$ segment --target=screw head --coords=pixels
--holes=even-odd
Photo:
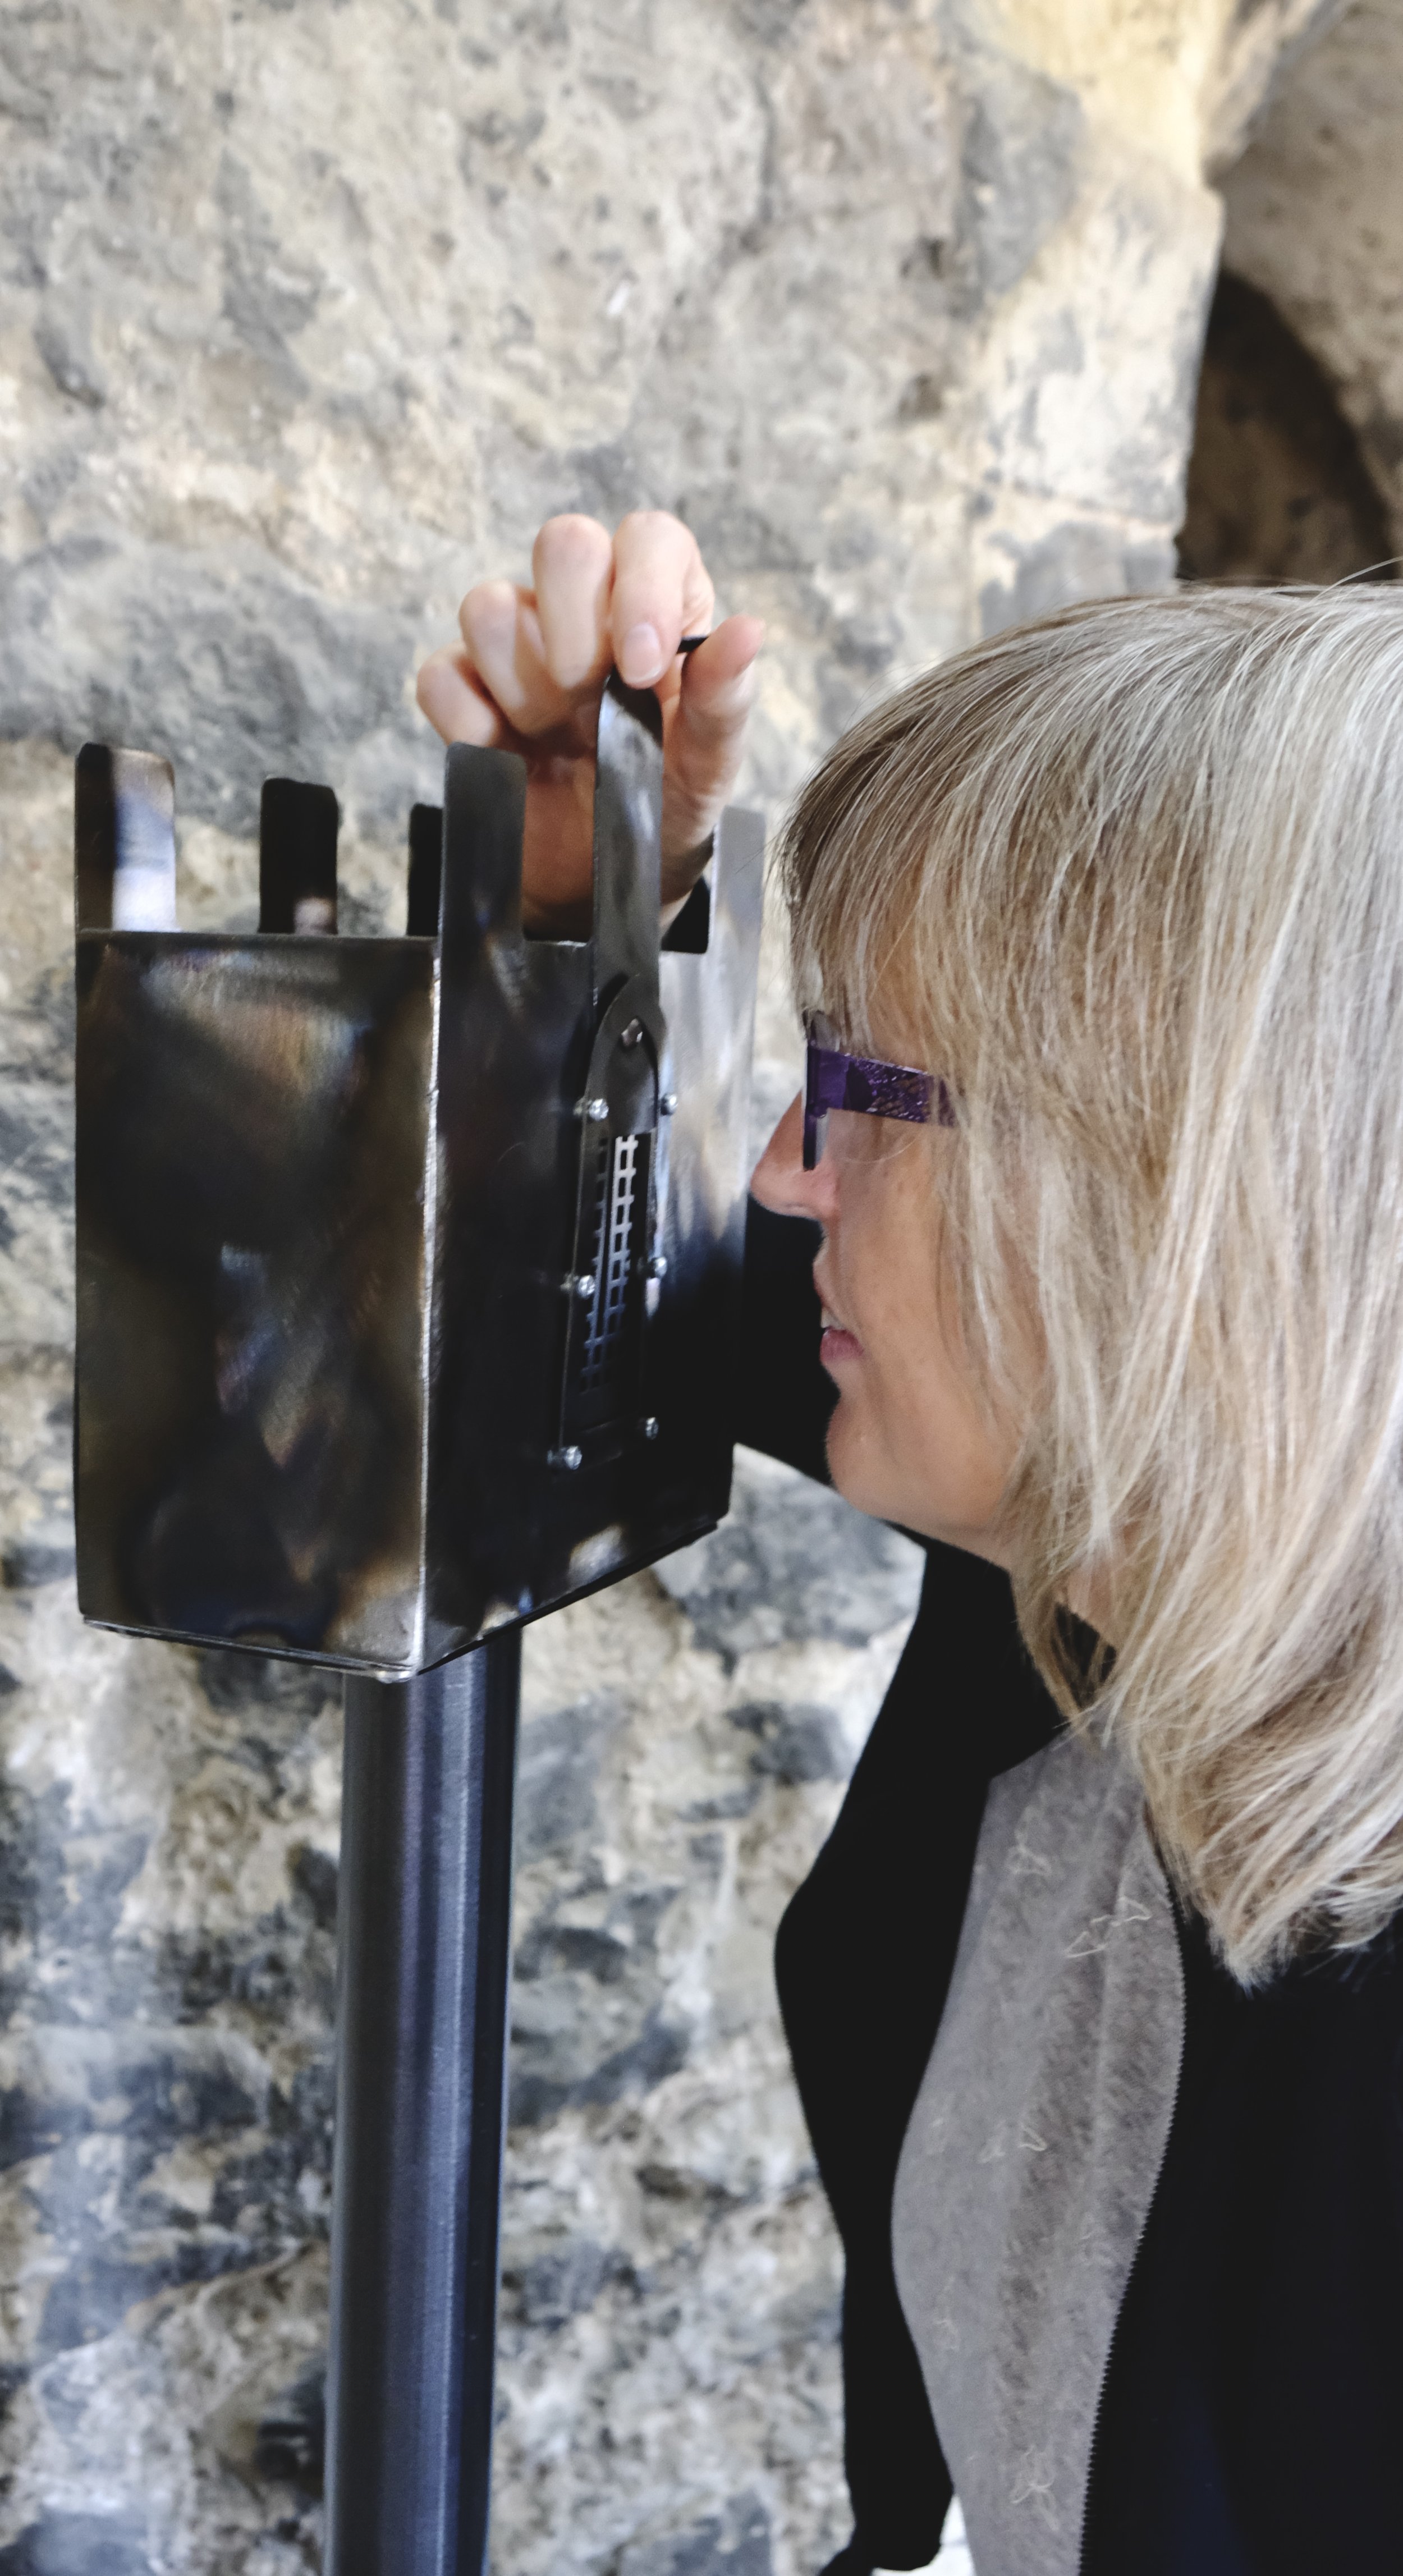
[[[639,1426],[643,1437],[649,1441],[654,1441],[659,1437],[660,1425],[658,1418],[654,1416],[643,1418]]]
[[[664,1116],[672,1116],[676,1112],[678,1105],[678,1094],[673,1091],[664,1091],[659,1098],[659,1111]]]
[[[588,1099],[585,1105],[587,1119],[593,1123],[605,1123],[609,1116],[609,1102],[603,1095],[597,1095]]]
[[[567,1471],[574,1471],[579,1469],[583,1463],[583,1452],[577,1445],[571,1444],[551,1450],[549,1454],[549,1464]]]
[[[620,1035],[620,1044],[626,1049],[634,1049],[643,1037],[643,1027],[640,1019],[634,1018],[627,1023]]]
[[[660,1280],[667,1275],[668,1263],[666,1256],[658,1252],[649,1258],[646,1267],[646,1275],[651,1279]]]
[[[577,1298],[583,1302],[592,1300],[596,1292],[597,1282],[594,1274],[577,1274],[567,1283]]]

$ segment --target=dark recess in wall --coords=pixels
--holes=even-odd
[[[1262,292],[1227,271],[1220,274],[1208,322],[1187,484],[1186,514],[1178,539],[1178,568],[1182,579],[1325,583],[1366,572],[1377,580],[1395,577],[1388,519],[1351,428],[1322,369]]]

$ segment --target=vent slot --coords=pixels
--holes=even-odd
[[[636,1272],[640,1180],[642,1176],[641,1138],[632,1135],[613,1139],[607,1154],[599,1157],[595,1193],[592,1264],[596,1287],[586,1323],[579,1382],[582,1395],[614,1393],[625,1362],[631,1292]]]
[[[651,1201],[651,1134],[645,1131],[599,1139],[586,1172],[584,1214],[576,1276],[592,1281],[588,1298],[572,1297],[561,1419],[561,1446],[578,1448],[586,1461],[615,1455],[638,1415]]]

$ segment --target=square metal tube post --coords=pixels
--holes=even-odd
[[[331,2341],[327,2394],[326,2576],[482,2576],[487,2552],[510,1958],[512,1818],[519,1694],[520,1630],[502,1630],[466,1655],[400,1684],[353,1676],[346,1683],[342,1855],[338,1908],[337,2105],[332,2217]]]

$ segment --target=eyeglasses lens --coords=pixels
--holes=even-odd
[[[839,1050],[839,1034],[825,1014],[813,1013],[806,1022],[808,1044],[803,1112],[803,1158],[805,1170],[813,1170],[826,1153],[844,1166],[861,1167],[887,1161],[911,1147],[920,1131],[920,1122],[824,1104],[823,1053]]]

